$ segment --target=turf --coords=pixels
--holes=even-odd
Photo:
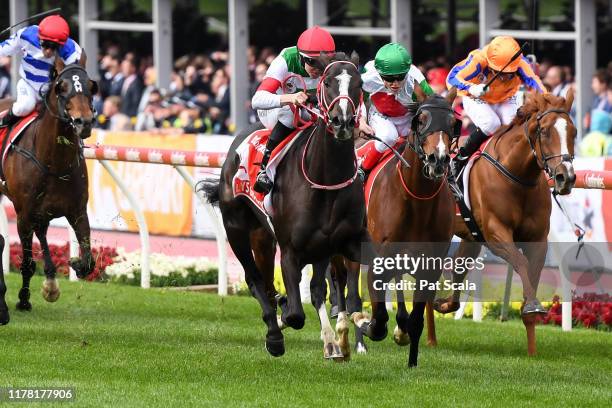
[[[73,386],[76,390],[76,407],[223,406],[356,406],[499,406],[519,402],[524,406],[608,406],[612,398],[610,383],[612,372],[612,333],[581,329],[566,334],[554,327],[538,327],[539,355],[533,359],[526,356],[524,329],[518,321],[508,323],[437,320],[439,344],[434,350],[423,345],[418,368],[406,368],[407,349],[399,348],[389,339],[379,343],[370,343],[369,355],[354,355],[351,363],[336,363],[323,360],[317,318],[311,306],[306,305],[307,323],[303,330],[285,332],[287,354],[280,358],[271,358],[263,349],[264,329],[258,304],[250,297],[221,298],[214,295],[154,289],[149,290],[112,284],[61,281],[62,295],[54,305],[44,302],[39,293],[41,278],[33,279],[33,312],[18,312],[14,310],[19,282],[17,275],[11,274],[8,278],[11,323],[0,328],[0,387]]]

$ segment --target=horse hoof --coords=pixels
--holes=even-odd
[[[447,299],[436,299],[433,303],[433,307],[436,312],[444,314],[455,312],[460,308],[460,306],[459,302],[454,302]]]
[[[365,334],[367,337],[374,341],[382,341],[387,337],[388,333],[387,323],[386,322],[381,326],[380,324],[376,325],[376,320],[372,320],[368,325],[366,329]]]
[[[417,367],[417,362],[415,361],[409,361],[408,363],[408,367],[411,368]]]
[[[340,361],[344,361],[344,356],[340,350],[339,346],[336,344],[331,343],[324,345],[324,358],[328,360]]]
[[[330,318],[333,319],[337,319],[338,315],[338,307],[337,305],[333,305],[331,308],[330,313]]]
[[[405,333],[397,326],[396,326],[394,330],[393,337],[394,340],[397,345],[402,346],[406,346],[410,344],[410,339],[409,335]]]
[[[32,310],[32,306],[30,302],[23,302],[21,301],[16,304],[16,309],[20,311],[30,311]]]
[[[283,317],[282,319],[286,324],[288,326],[296,330],[299,330],[303,328],[305,324],[305,315],[303,314],[296,313]]]
[[[528,302],[527,302],[523,305],[522,314],[523,315],[527,315],[536,313],[537,314],[547,314],[547,311],[537,298],[533,300]]]
[[[10,319],[8,309],[0,311],[0,326],[6,325],[9,323]]]
[[[42,297],[48,302],[53,303],[51,302],[56,302],[60,296],[60,291],[58,286],[57,283],[48,284],[45,282],[41,290]]]
[[[284,339],[279,339],[281,340],[267,339],[265,343],[265,347],[268,353],[274,357],[279,357],[283,355],[284,355],[285,351],[284,343]]]
[[[357,342],[355,346],[355,350],[357,354],[365,355],[368,352],[366,344],[362,342]]]

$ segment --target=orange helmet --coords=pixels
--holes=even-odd
[[[487,61],[490,68],[496,71],[501,71],[504,67],[521,48],[514,38],[507,36],[498,36],[491,41],[487,47],[486,54]],[[503,72],[516,72],[520,63],[520,57],[517,58],[504,69]]]

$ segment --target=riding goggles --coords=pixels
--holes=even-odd
[[[324,69],[322,64],[318,59],[310,57],[302,53],[300,53],[300,57],[303,65],[307,64],[308,65],[314,68],[320,69]]]
[[[41,47],[44,48],[49,49],[56,50],[59,48],[59,44],[51,41],[46,40],[42,40],[40,43]]]
[[[403,81],[406,77],[406,73],[402,73],[404,74],[388,75],[380,75],[383,81],[391,83],[395,82],[399,82]]]

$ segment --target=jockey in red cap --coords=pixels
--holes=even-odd
[[[261,168],[254,186],[254,190],[261,193],[266,193],[270,191],[273,184],[267,175],[265,171],[271,152],[293,131],[293,112],[289,106],[307,102],[308,97],[306,92],[315,92],[319,78],[323,71],[324,67],[318,59],[322,54],[335,54],[335,43],[329,32],[315,25],[303,32],[298,39],[297,46],[285,48],[272,62],[252,99],[252,107],[257,110],[259,119],[265,127],[272,130],[261,163]],[[298,92],[283,94],[282,85],[286,81],[285,88]],[[307,89],[301,90],[297,88],[305,84]],[[301,76],[303,82],[294,76]]]
[[[0,43],[0,56],[11,56],[20,54],[23,56],[20,71],[21,78],[17,83],[17,98],[3,119],[0,126],[7,126],[15,122],[18,117],[26,116],[34,110],[36,104],[40,100],[40,90],[49,80],[49,74],[54,62],[56,54],[67,64],[73,64],[80,60],[82,51],[79,45],[69,37],[69,27],[66,21],[59,15],[52,15],[43,19],[38,26],[34,25],[21,29],[4,42]]]

